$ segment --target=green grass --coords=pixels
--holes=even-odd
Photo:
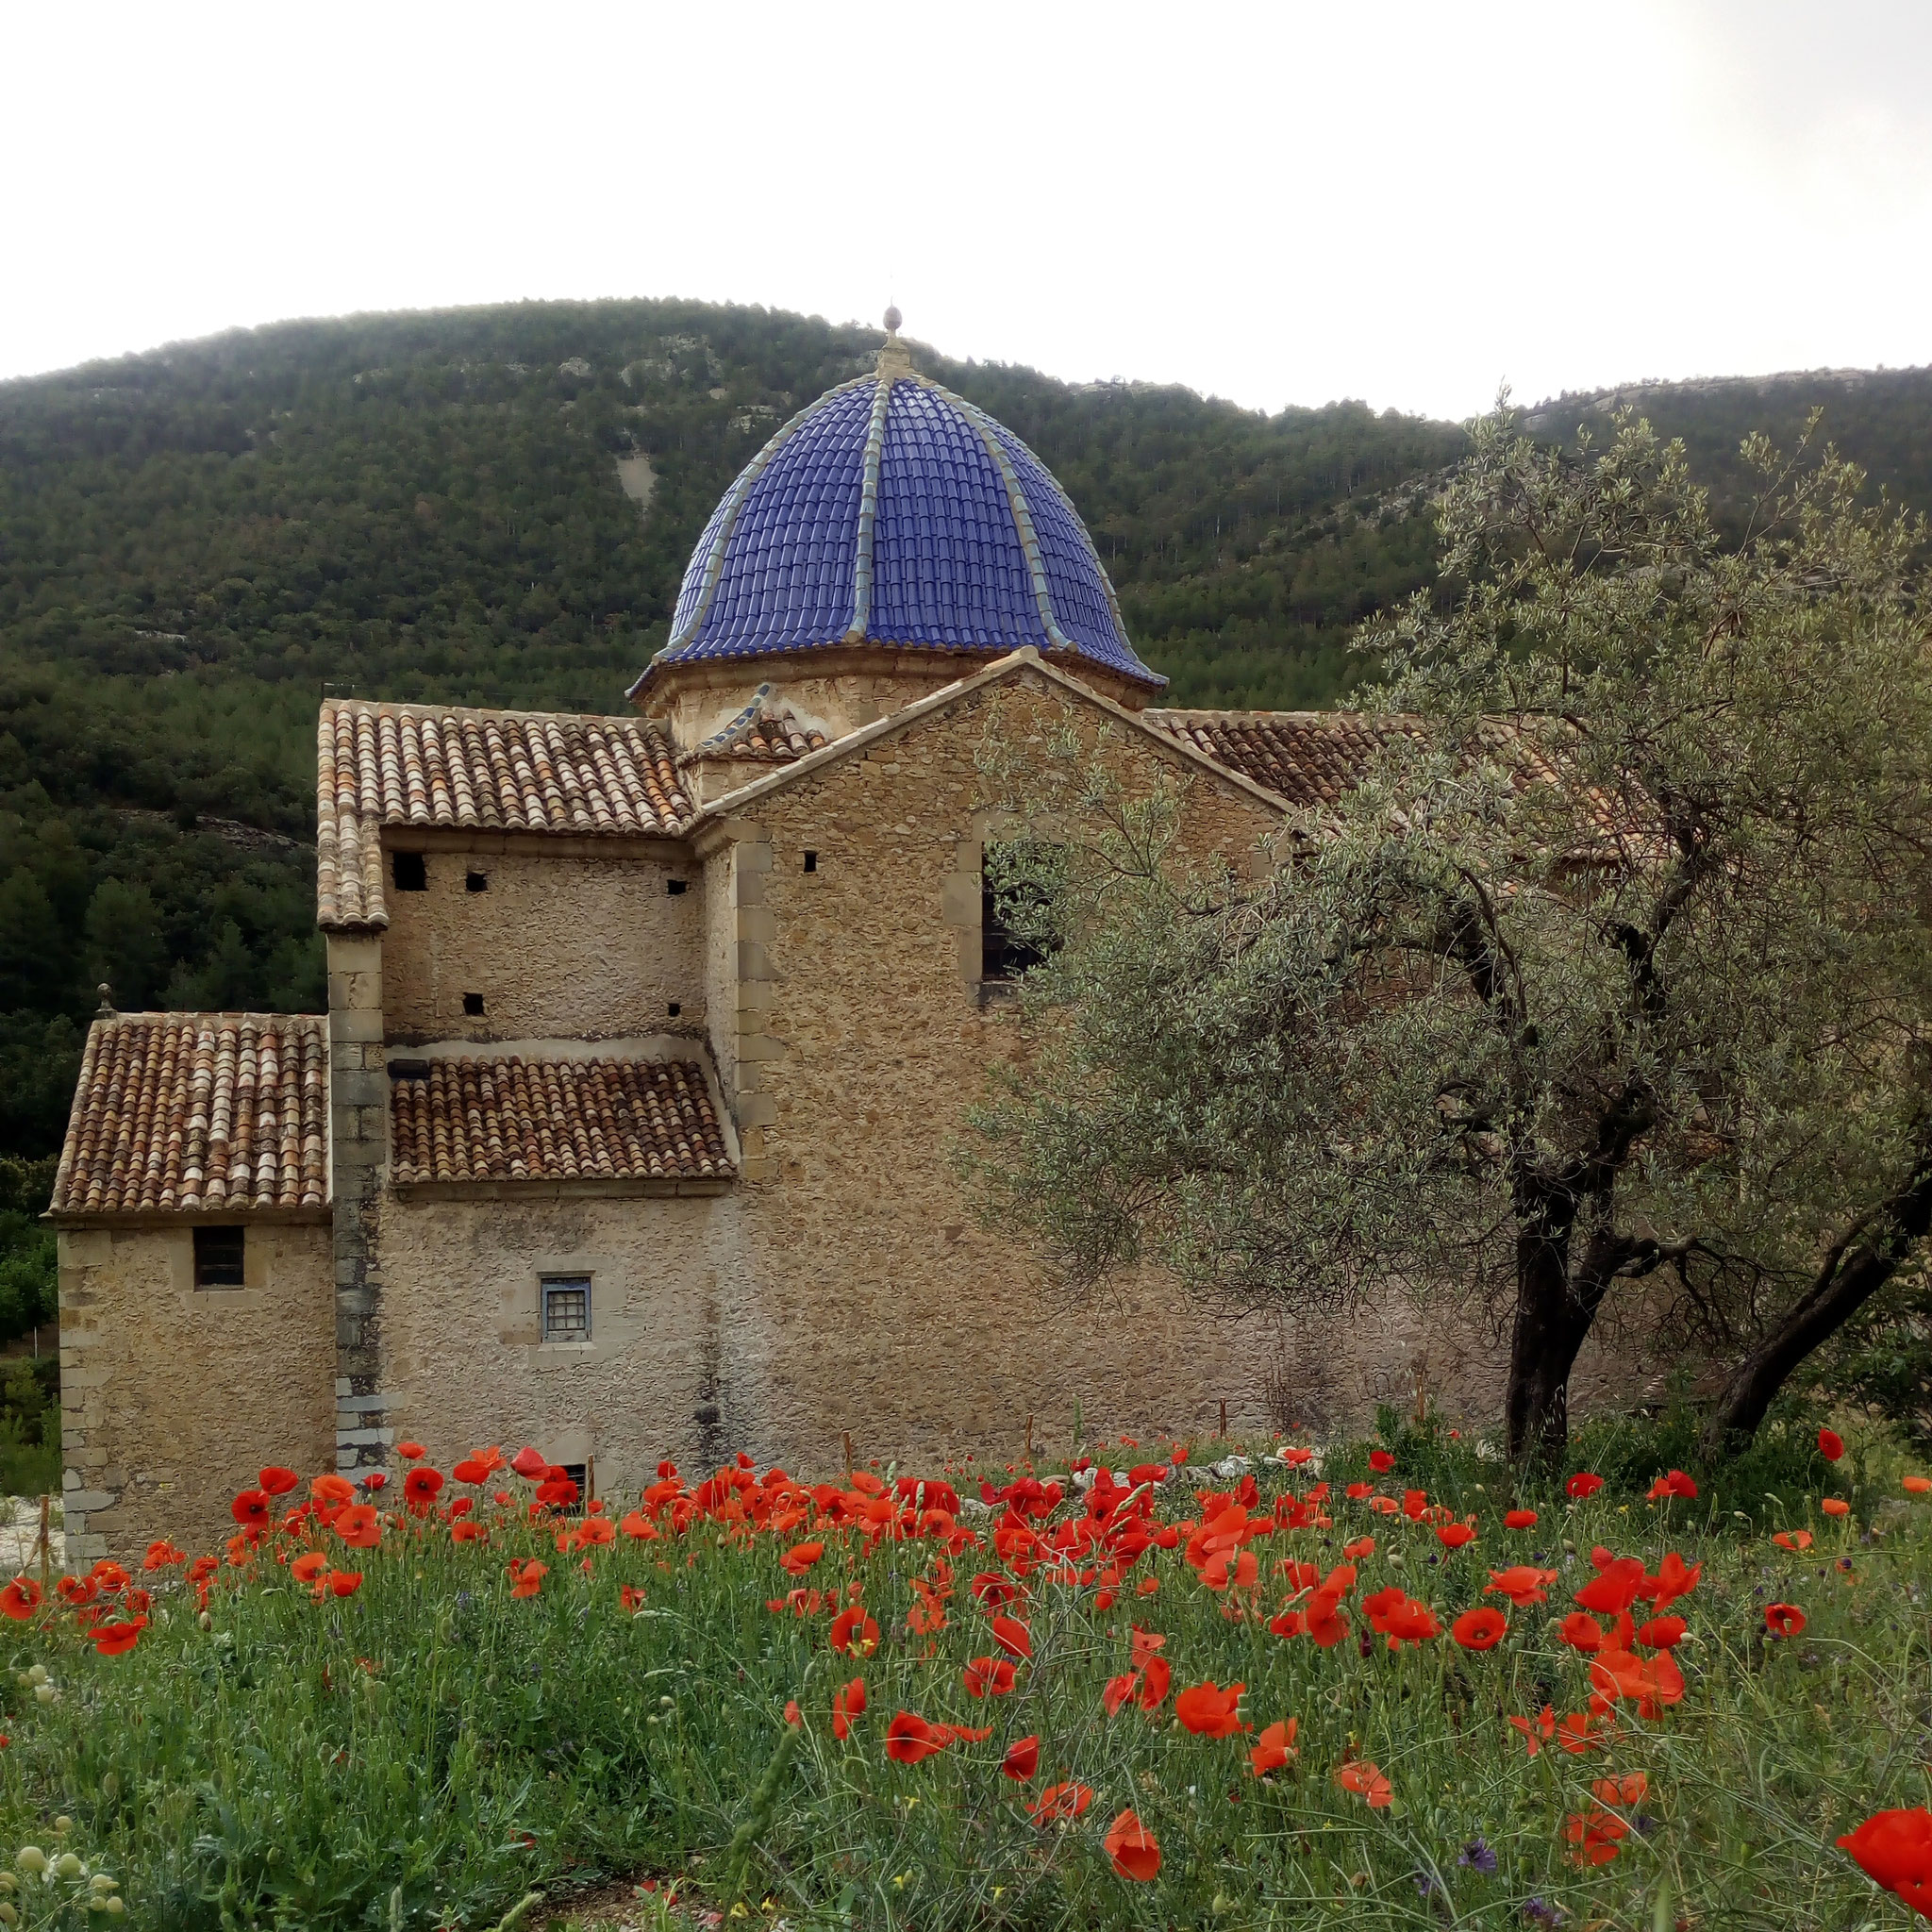
[[[1324,1650],[1235,1617],[1176,1551],[1148,1551],[1105,1611],[1092,1588],[1030,1576],[1033,1659],[1007,1698],[968,1698],[960,1667],[995,1647],[968,1579],[999,1564],[991,1548],[959,1552],[941,1630],[908,1631],[914,1581],[939,1575],[932,1540],[886,1541],[869,1554],[835,1530],[802,1585],[778,1561],[811,1527],[749,1536],[714,1522],[592,1552],[589,1575],[553,1545],[558,1524],[492,1510],[489,1544],[455,1545],[436,1516],[389,1526],[376,1552],[319,1543],[366,1578],[357,1595],[317,1604],[276,1559],[304,1540],[271,1541],[247,1570],[222,1569],[204,1617],[179,1580],[160,1588],[136,1649],[97,1657],[64,1607],[40,1624],[16,1624],[0,1689],[0,1866],[25,1842],[67,1849],[119,1880],[130,1923],[150,1926],[492,1926],[534,1888],[561,1914],[576,1888],[649,1873],[724,1907],[741,1864],[745,1916],[801,1927],[1504,1926],[1774,1928],[1905,1927],[1912,1921],[1833,1844],[1874,1808],[1924,1803],[1932,1737],[1932,1507],[1905,1499],[1884,1443],[1832,1472],[1810,1457],[1810,1492],[1850,1495],[1856,1513],[1833,1524],[1791,1492],[1740,1522],[1735,1497],[1653,1507],[1630,1485],[1575,1506],[1543,1494],[1534,1530],[1505,1530],[1506,1479],[1457,1443],[1406,1438],[1384,1490],[1417,1481],[1480,1529],[1473,1546],[1448,1554],[1429,1528],[1339,1500],[1364,1450],[1330,1457],[1333,1524],[1257,1539],[1265,1618],[1284,1592],[1270,1568],[1283,1556],[1330,1566],[1353,1535],[1376,1536],[1353,1602],[1394,1579],[1443,1615],[1440,1640],[1392,1656],[1379,1640]],[[1598,1541],[1656,1565],[1668,1549],[1705,1564],[1678,1650],[1688,1692],[1654,1723],[1624,1716],[1607,1751],[1528,1755],[1506,1715],[1585,1707],[1589,1664],[1554,1637]],[[1127,1669],[1131,1622],[1165,1633],[1174,1689],[1242,1681],[1249,1722],[1299,1721],[1298,1758],[1263,1783],[1248,1768],[1249,1738],[1198,1739],[1160,1714],[1101,1714],[1101,1684]],[[1562,1577],[1491,1653],[1458,1650],[1445,1627],[1505,1563],[1541,1561]],[[1561,1835],[1598,1775],[1640,1771],[1650,1788],[1613,1862],[1583,1870]],[[831,1654],[825,1619],[768,1610],[791,1588],[858,1585],[884,1640],[867,1661]],[[898,1709],[993,1733],[910,1766],[887,1759],[886,1726]],[[1130,1805],[1158,1837],[1164,1862],[1151,1885],[1116,1876],[1100,1844],[1108,1823]],[[1097,1794],[1077,1824],[1041,1831],[1022,1801],[1062,1777]],[[1349,1755],[1372,1758],[1392,1782],[1393,1805],[1376,1812],[1333,1780]],[[835,1686],[865,1676],[870,1707],[842,1744],[829,1724]],[[1023,1785],[999,1774],[1007,1743],[1039,1735],[1039,1776]],[[1797,1603],[1810,1622],[1797,1640],[1765,1639],[1764,1604]],[[536,1597],[510,1598],[507,1564],[538,1554],[551,1566]],[[36,1911],[98,1924],[58,1888],[19,1893]],[[1807,1522],[1818,1541],[1802,1557],[1769,1543],[1772,1528]],[[790,1746],[782,1711],[794,1697],[805,1724]],[[38,1664],[52,1681],[46,1701],[24,1674]],[[1162,1514],[1200,1516],[1185,1491]]]
[[[44,1444],[22,1444],[0,1441],[0,1497],[36,1499],[44,1492],[58,1499],[61,1491],[62,1455],[57,1432],[54,1441]]]

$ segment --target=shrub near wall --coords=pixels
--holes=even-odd
[[[1932,1573],[1920,1475],[1840,1481],[1780,1523],[1720,1521],[1676,1471],[1634,1492],[1579,1472],[1565,1493],[1504,1506],[1492,1465],[1443,1459],[1413,1489],[1397,1449],[1334,1458],[1322,1481],[1313,1451],[1176,1474],[1168,1451],[1117,1443],[1120,1468],[916,1478],[859,1470],[825,1485],[742,1466],[572,1512],[575,1487],[538,1454],[466,1456],[445,1475],[418,1457],[399,1491],[273,1470],[236,1500],[234,1541],[200,1556],[158,1543],[142,1574],[103,1564],[42,1599],[31,1578],[0,1591],[13,1641],[0,1774],[0,1834],[74,1866],[58,1886],[20,1882],[8,1902],[30,1923],[108,1913],[159,1925],[490,1925],[529,1890],[644,1873],[716,1905],[817,1925],[1518,1924],[1905,1924],[1837,1839],[1924,1794],[1911,1740],[1930,1692],[1920,1607]],[[1852,1845],[1895,1885],[1905,1824]]]

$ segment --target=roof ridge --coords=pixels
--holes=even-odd
[[[621,724],[639,726],[663,737],[661,728],[634,711],[586,712],[529,709],[509,707],[448,704],[433,701],[367,699],[358,697],[327,697],[322,700],[322,710],[359,709],[377,715],[399,715],[408,714],[489,718],[540,719],[564,723]]]

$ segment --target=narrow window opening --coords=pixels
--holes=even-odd
[[[688,882],[682,879],[667,879],[666,885],[667,892],[671,896],[682,895],[687,891]]]
[[[591,1281],[589,1276],[559,1276],[541,1279],[543,1342],[587,1343],[591,1338]]]
[[[807,850],[804,854],[804,871],[808,874],[816,873],[818,866],[818,853],[813,850]]]
[[[427,891],[426,863],[423,853],[399,851],[391,855],[391,874],[394,888],[398,892]]]
[[[466,891],[473,893],[479,893],[487,891],[489,883],[487,874],[473,870],[466,872],[465,880]]]
[[[562,1471],[564,1477],[575,1488],[575,1497],[557,1506],[563,1515],[580,1516],[585,1513],[586,1496],[589,1475],[588,1465],[584,1463],[555,1465]]]
[[[981,978],[983,983],[1010,984],[1045,958],[1038,931],[1038,917],[1046,898],[1042,885],[1033,877],[1013,874],[1009,852],[993,846],[987,851],[982,865],[981,942],[982,946]]]
[[[484,996],[477,992],[465,992],[462,996],[462,1010],[466,1017],[483,1017],[485,1010]]]
[[[668,1006],[668,1016],[674,1018],[679,1017],[681,1013],[681,1005],[677,1002],[671,1002]]]
[[[192,1231],[194,1284],[197,1288],[239,1288],[244,1286],[245,1229],[240,1226],[197,1226]]]

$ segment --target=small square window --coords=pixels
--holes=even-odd
[[[425,858],[422,853],[398,851],[391,855],[391,873],[394,889],[400,892],[427,891]]]
[[[588,1276],[544,1278],[541,1283],[542,1341],[546,1343],[583,1343],[591,1341],[591,1282]]]
[[[472,870],[466,872],[465,880],[466,891],[471,893],[480,893],[488,891],[488,874]]]
[[[666,881],[667,894],[675,896],[686,893],[688,887],[688,881],[681,879],[673,878]]]
[[[803,870],[808,874],[815,874],[818,869],[818,853],[814,850],[806,850],[803,856]]]
[[[196,1226],[192,1232],[195,1288],[240,1288],[245,1285],[244,1258],[245,1230],[240,1226]]]
[[[484,996],[476,992],[465,992],[462,996],[462,1011],[466,1017],[483,1017],[485,1010]]]

